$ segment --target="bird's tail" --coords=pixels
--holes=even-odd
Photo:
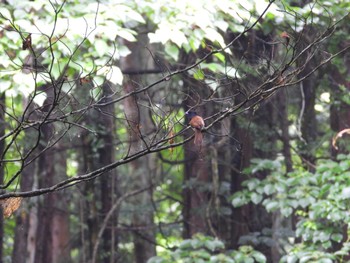
[[[198,146],[201,146],[203,141],[203,135],[201,131],[196,129],[195,131],[194,144]]]

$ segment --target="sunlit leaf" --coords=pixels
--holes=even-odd
[[[196,80],[202,80],[206,77],[205,76],[202,70],[200,69],[198,69],[198,71],[197,69],[193,75]]]
[[[114,84],[117,84],[121,85],[123,81],[123,75],[119,67],[115,66],[111,66],[111,67],[107,73],[106,78],[108,80]]]
[[[132,31],[125,29],[120,29],[117,34],[121,37],[131,42],[135,42],[136,40],[135,36],[132,33]]]
[[[146,22],[140,13],[137,12],[130,8],[129,7],[126,11],[126,13],[127,17],[128,17],[133,20],[143,24],[144,23]]]
[[[215,53],[214,56],[218,58],[220,62],[224,63],[226,59],[224,55],[221,53]]]
[[[181,46],[185,43],[187,43],[187,39],[185,35],[182,31],[174,29],[169,32],[170,36],[170,40],[174,43],[177,44],[178,47],[183,47]]]
[[[0,12],[1,16],[5,18],[6,19],[11,19],[12,17],[10,12],[7,8],[1,7],[0,8]]]
[[[251,198],[252,202],[255,204],[259,204],[262,200],[263,196],[256,193],[252,193]]]
[[[94,46],[96,51],[99,56],[102,56],[106,54],[106,50],[108,50],[107,42],[101,39],[96,39],[94,42]]]

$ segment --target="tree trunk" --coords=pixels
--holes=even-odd
[[[97,151],[99,159],[98,160],[98,168],[105,166],[115,161],[115,149],[114,145],[115,139],[115,130],[114,119],[113,117],[115,113],[114,104],[109,104],[111,105],[100,107],[99,111],[104,114],[97,115],[99,117],[96,121],[96,125],[98,128],[98,138],[100,141],[101,146]],[[104,175],[99,178],[100,180],[101,209],[99,222],[102,222],[112,206],[115,192],[116,192],[116,172],[113,170]],[[102,236],[102,240],[100,250],[100,254],[108,255],[103,258],[100,262],[110,263],[111,262],[115,262],[115,251],[117,244],[115,241],[115,235],[117,235],[114,231],[110,231],[117,222],[117,218],[112,216],[112,220],[109,223],[110,227],[106,228]],[[106,103],[113,99],[113,90],[111,87],[111,83],[105,82],[102,88],[103,90],[102,95],[104,99],[100,103]]]
[[[200,233],[209,234],[209,229],[206,222],[206,210],[208,202],[208,192],[204,190],[206,184],[210,183],[208,164],[208,158],[201,157],[200,155],[206,156],[207,150],[203,145],[200,153],[198,148],[194,145],[193,140],[184,146],[185,154],[185,164],[184,183],[186,186],[183,192],[184,202],[183,214],[184,218],[184,229],[183,238],[191,238],[193,234]]]
[[[238,127],[234,120],[232,126],[235,131],[235,137],[239,141],[240,145],[237,152],[232,157],[232,163],[234,168],[231,173],[231,194],[241,190],[241,184],[244,179],[241,173],[242,170],[250,165],[250,161],[252,157],[253,148],[253,144],[252,139],[249,133],[245,130]],[[232,208],[231,220],[232,224],[231,229],[231,235],[229,247],[235,249],[239,246],[238,242],[240,237],[245,235],[249,233],[249,223],[251,216],[250,208],[248,205],[237,208]],[[235,145],[235,142],[231,141],[231,145]]]
[[[70,261],[69,236],[69,232],[68,219],[69,215],[68,210],[67,196],[63,191],[51,193],[44,196],[38,207],[38,227],[36,233],[36,242],[35,263],[45,263],[43,262],[61,263]],[[64,147],[61,141],[46,151],[45,154],[41,155],[38,160],[38,165],[39,187],[48,187],[61,180],[62,180],[66,173],[66,156]],[[52,138],[54,129],[52,125],[46,125],[42,127],[43,138],[42,141],[45,146]]]
[[[0,111],[0,137],[2,137],[5,133],[5,107],[6,109],[5,93],[0,93],[0,106],[1,104]],[[4,262],[3,261],[3,244],[4,230],[3,211],[0,205],[0,263]],[[4,176],[4,165],[1,161],[0,164],[0,184],[3,184]],[[5,140],[1,140],[3,141],[0,141],[0,157],[3,154],[5,146]]]
[[[288,108],[288,101],[286,95],[287,90],[281,90],[277,95],[277,107],[279,110],[279,114],[278,116],[280,129],[281,131],[280,137],[282,142],[282,152],[284,157],[284,161],[286,168],[286,172],[288,173],[293,171],[291,152],[290,138],[289,133]],[[282,229],[288,228],[292,231],[292,217],[286,218],[281,215],[280,211],[273,212],[272,227],[272,239],[274,240],[274,244],[271,249],[271,258],[273,263],[279,263],[282,255],[283,249],[281,242],[281,239],[285,239],[287,238],[280,233],[286,232]]]
[[[36,205],[38,203],[28,198],[25,202],[23,202],[16,216],[16,224],[14,242],[14,246],[12,256],[12,262],[27,262],[29,263],[34,262],[34,256],[35,246],[34,246],[36,236],[31,234],[36,231],[37,227],[36,220],[37,222]],[[30,164],[22,171],[20,179],[20,191],[29,191],[33,189],[34,179],[37,167],[37,162],[35,161]],[[33,148],[32,142],[36,141],[38,135],[36,129],[30,129],[25,132],[26,143],[24,147],[24,155]],[[37,155],[37,150],[33,152]]]
[[[299,119],[301,138],[302,141],[299,146],[298,149],[305,165],[312,173],[315,169],[315,147],[317,135],[317,126],[315,106],[316,96],[316,91],[319,84],[318,72],[312,73],[312,75],[300,82],[300,86],[299,86],[301,97],[301,101]],[[307,58],[306,56],[312,56],[312,54],[307,54],[297,60],[297,66],[303,70],[301,72],[298,77],[302,78],[314,69],[316,65],[318,65],[317,57],[310,58],[306,64]],[[305,27],[303,34],[304,38],[299,43],[298,49],[301,50],[307,45],[311,36],[315,33],[313,26]]]
[[[142,231],[136,230],[133,232],[134,254],[134,262],[139,263],[143,263],[156,254],[155,249],[155,236],[153,216],[152,197],[152,193],[150,189],[141,193],[129,199],[134,210],[131,217],[133,227],[142,229]],[[128,129],[129,143],[128,155],[133,155],[145,147],[145,144],[149,143],[147,136],[147,131],[149,127],[149,111],[138,103],[139,96],[133,95],[128,97],[124,101],[124,111]],[[126,191],[131,191],[150,187],[152,183],[150,168],[152,161],[151,156],[146,156],[129,163],[129,185]],[[126,71],[130,69],[136,70],[140,70],[142,66],[145,67],[150,64],[154,65],[148,61],[149,56],[145,54],[146,49],[142,48],[140,43],[146,44],[147,40],[141,37],[137,43],[133,43],[125,42],[132,53],[125,58],[121,59],[120,64],[122,70]],[[135,83],[142,83],[137,76],[129,76],[128,80],[124,81],[123,87],[125,95],[137,89]]]

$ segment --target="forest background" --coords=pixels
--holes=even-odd
[[[350,1],[318,1],[237,1],[233,0],[191,1],[186,0],[104,1],[0,0],[0,179],[1,183],[0,262],[55,263],[66,262],[245,262],[348,262],[350,249],[349,233],[350,213],[350,159],[347,139],[350,123],[350,31]],[[193,145],[193,133],[185,113],[193,109],[205,119],[204,138],[202,145]]]

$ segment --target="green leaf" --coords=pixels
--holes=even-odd
[[[295,255],[288,255],[284,257],[283,257],[281,261],[281,262],[292,263],[297,263],[299,258]],[[284,260],[285,259],[287,260]]]
[[[260,184],[260,180],[259,180],[255,178],[252,179],[248,181],[246,181],[247,183],[246,182],[249,191],[251,191],[255,190],[256,187]]]
[[[261,185],[259,185],[259,186],[255,188],[255,191],[260,194],[262,194],[260,195],[264,194],[264,187]]]
[[[306,255],[300,258],[300,263],[305,263],[309,262],[310,259],[311,261],[312,257],[311,255]]]
[[[247,199],[246,198],[246,197],[241,194],[242,195],[238,195],[234,197],[232,201],[232,205],[235,207],[239,207],[248,203]]]
[[[317,260],[319,261],[317,262],[322,263],[333,263],[333,260],[329,258],[322,258]]]
[[[117,84],[121,85],[123,81],[123,75],[119,67],[115,66],[111,66],[110,70],[107,72],[106,79],[110,81],[111,82],[116,85]]]
[[[121,37],[131,42],[135,42],[136,40],[136,39],[132,32],[134,31],[127,29],[120,29],[117,34]]]
[[[1,6],[0,11],[1,16],[2,16],[6,19],[12,19],[12,16],[10,12],[7,8],[2,7]]]
[[[180,249],[184,249],[191,248],[192,246],[192,240],[188,239],[184,240],[183,240],[179,246]]]
[[[205,37],[209,40],[213,42],[217,42],[218,43],[220,48],[225,46],[225,43],[223,38],[221,34],[220,34],[215,30],[211,28],[207,28],[203,31],[205,32]],[[229,49],[227,49],[226,52],[229,52]]]
[[[350,197],[350,187],[346,187],[342,189],[341,197],[344,199],[349,199]]]
[[[263,197],[263,196],[256,193],[252,193],[251,198],[251,199],[254,204],[258,204],[262,201]]]
[[[196,239],[192,239],[191,242],[191,246],[195,249],[200,248],[203,244],[200,240]]]
[[[227,256],[228,255],[221,254],[219,254],[211,257],[209,262],[216,263],[235,263],[235,261]]]
[[[94,43],[94,46],[96,51],[99,56],[101,56],[105,55],[105,52],[108,48],[107,42],[103,40],[99,39],[96,39]]]
[[[215,63],[202,63],[202,68],[205,68],[211,70],[209,71],[218,72],[225,73],[225,70],[221,64]]]
[[[255,263],[254,258],[250,257],[245,257],[244,262],[245,263],[254,263],[254,261]]]
[[[175,61],[177,61],[179,56],[179,48],[175,45],[171,44],[167,44],[165,47],[165,52]]]
[[[285,207],[281,208],[281,214],[286,217],[290,216],[292,214],[293,210],[291,207]]]
[[[343,160],[345,161],[341,161],[339,164],[339,168],[340,167],[342,171],[346,171],[348,170],[350,166],[350,162],[347,160]]]
[[[275,191],[274,185],[270,184],[268,184],[264,186],[264,192],[268,195],[270,195],[274,193]]]
[[[261,253],[256,251],[254,252],[253,252],[252,256],[254,257],[255,261],[260,262],[258,263],[262,263],[266,262],[266,257]]]
[[[202,70],[200,69],[198,69],[198,71],[197,69],[193,75],[193,77],[197,80],[203,80],[205,76]]]
[[[343,235],[339,233],[337,234],[332,234],[331,237],[332,240],[338,242],[338,243],[342,241],[343,237]]]
[[[223,242],[219,240],[207,240],[205,243],[205,248],[206,246],[209,250],[214,251],[220,249],[224,249],[224,247],[225,247]]]
[[[128,8],[125,13],[129,18],[133,20],[143,24],[146,23],[146,22],[142,16],[142,15],[130,8]],[[120,11],[118,12],[122,12],[124,11]]]
[[[274,210],[278,209],[279,205],[279,202],[271,200],[267,200],[269,199],[265,200],[263,204],[264,204],[267,211],[269,212],[276,211]]]
[[[167,262],[166,260],[160,257],[156,256],[151,258],[146,262],[149,263],[163,263]]]
[[[284,184],[280,182],[279,182],[275,184],[274,187],[277,191],[282,193],[286,192],[286,188],[285,184]]]
[[[224,55],[221,53],[215,53],[214,56],[218,58],[220,62],[224,63],[226,59]]]

